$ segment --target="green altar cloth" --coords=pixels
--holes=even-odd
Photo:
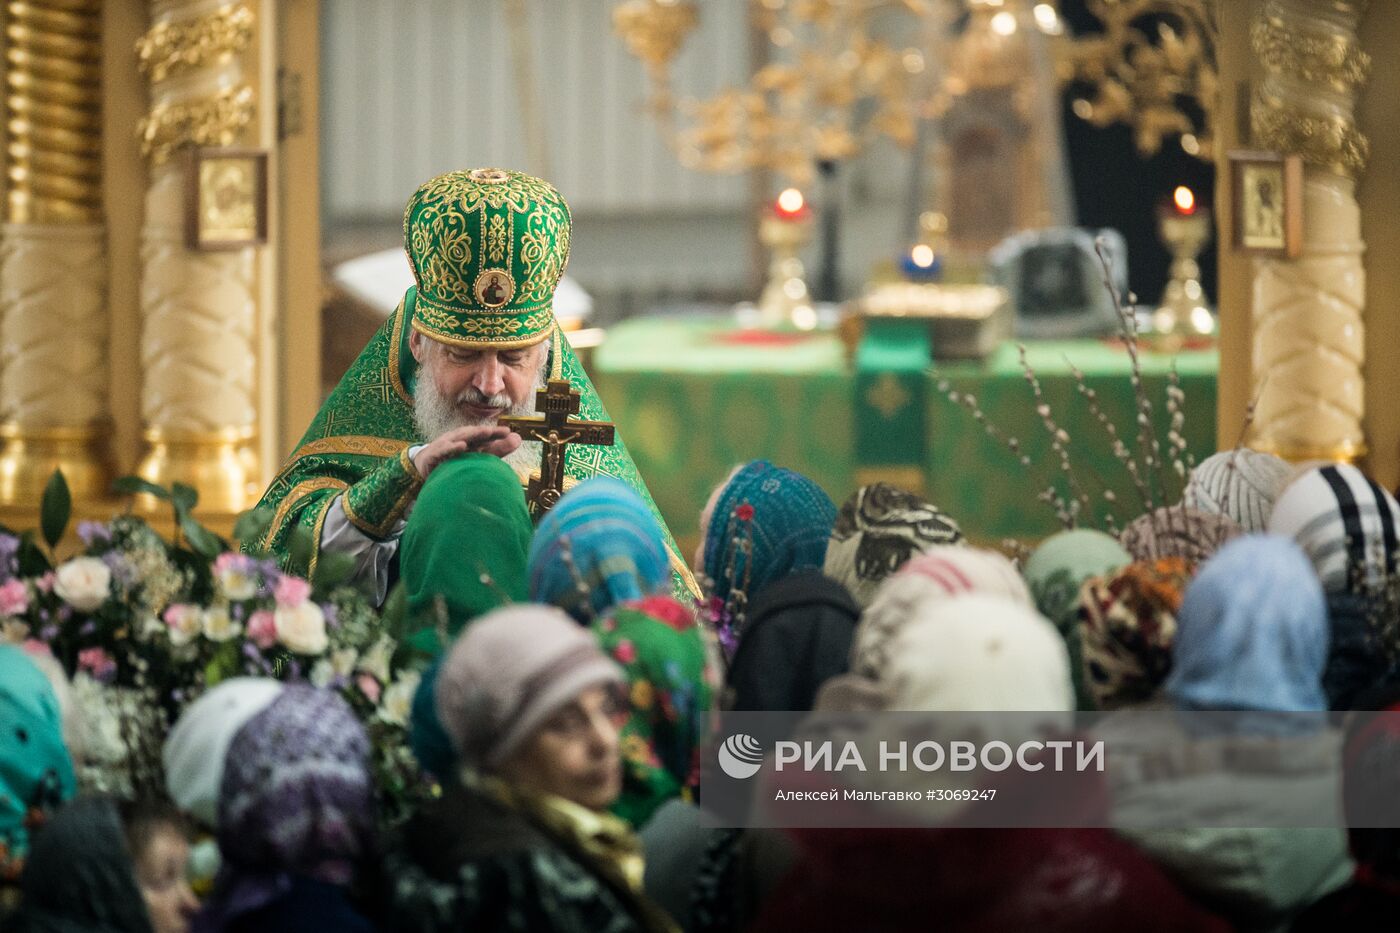
[[[1011,342],[982,361],[939,362],[923,371],[923,392],[907,392],[901,382],[871,376],[869,354],[862,360],[860,380],[836,334],[738,333],[725,318],[693,317],[635,319],[612,328],[589,369],[660,509],[676,536],[694,543],[699,512],[710,490],[734,464],[760,456],[808,474],[839,503],[852,491],[871,458],[858,455],[857,438],[878,438],[885,425],[869,421],[890,411],[888,435],[908,430],[908,405],[923,403],[922,477],[929,499],[953,515],[972,538],[994,543],[1008,537],[1035,540],[1060,528],[1052,509],[1035,496],[1061,474]],[[1127,444],[1134,446],[1136,416],[1127,351],[1101,340],[1028,342],[1028,357],[1060,428],[1067,432],[1076,477],[1099,504],[1106,485],[1119,500],[1114,512],[1120,526],[1142,512],[1141,500],[1077,388],[1067,360],[1079,368]],[[1164,454],[1168,427],[1166,392],[1168,374],[1175,363],[1184,395],[1186,449],[1198,460],[1216,450],[1215,426],[1217,353],[1212,349],[1170,355],[1142,352],[1142,370]],[[989,422],[1017,441],[1033,463],[1029,468],[985,433],[969,411],[950,402],[937,385],[944,378],[955,391],[974,393]],[[1182,480],[1166,477],[1169,500],[1175,502]]]

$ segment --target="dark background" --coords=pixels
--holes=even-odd
[[[1143,305],[1156,305],[1167,280],[1170,257],[1157,234],[1155,214],[1158,204],[1178,185],[1185,184],[1195,193],[1198,204],[1213,207],[1215,171],[1213,163],[1186,154],[1175,137],[1167,137],[1158,153],[1146,159],[1137,151],[1129,125],[1112,125],[1101,129],[1075,116],[1070,108],[1076,93],[1072,86],[1063,97],[1063,125],[1079,226],[1084,227],[1112,227],[1120,231],[1127,241],[1130,285]],[[1086,11],[1085,0],[1059,0],[1060,14],[1075,35],[1098,31],[1098,21]],[[1216,293],[1215,243],[1210,243],[1199,256],[1203,284],[1212,304]],[[1144,18],[1144,25],[1151,29],[1151,18]]]

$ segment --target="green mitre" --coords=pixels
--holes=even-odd
[[[415,276],[417,298],[412,327],[434,339],[454,345],[505,348],[534,345],[550,336],[554,322],[553,294],[568,262],[572,214],[557,190],[539,178],[503,169],[481,168],[443,174],[422,185],[408,202],[404,219],[405,245]]]

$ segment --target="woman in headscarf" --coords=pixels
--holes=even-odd
[[[745,464],[713,495],[700,553],[711,613],[729,662],[722,707],[735,710],[810,710],[822,682],[848,669],[850,641],[860,609],[843,587],[820,572],[836,514],[835,505],[811,479],[761,460]]]
[[[1269,521],[1269,532],[1293,538],[1306,553],[1326,593],[1331,624],[1330,652],[1324,683],[1332,709],[1349,709],[1354,696],[1378,684],[1398,681],[1396,665],[1400,660],[1400,544],[1400,506],[1391,494],[1350,465],[1328,465],[1306,471],[1286,487],[1276,502]]]
[[[1120,534],[1119,541],[1136,561],[1148,561],[1172,557],[1183,559],[1192,564],[1201,563],[1214,554],[1222,545],[1243,532],[1229,517],[1198,510],[1182,505],[1160,507],[1135,519]]]
[[[1080,599],[1078,638],[1082,650],[1083,682],[1096,710],[1118,710],[1148,703],[1157,698],[1171,668],[1172,649],[1176,631],[1176,617],[1193,567],[1180,558],[1170,557],[1152,561],[1136,562],[1110,577],[1092,578],[1085,583]]]
[[[1248,752],[1219,763],[1220,735],[1199,730],[1219,726],[1219,718],[1184,718],[1158,741],[1147,741],[1145,751],[1157,765],[1145,772],[1135,768],[1129,755],[1110,757],[1109,769],[1136,776],[1115,786],[1115,826],[1203,901],[1243,928],[1272,928],[1286,922],[1293,913],[1345,882],[1352,868],[1340,829],[1310,829],[1218,827],[1219,793],[1199,789],[1228,787],[1235,800],[1231,821],[1250,825],[1241,805],[1265,807],[1259,826],[1279,826],[1273,814],[1285,774],[1290,798],[1334,802],[1339,799],[1335,763],[1336,747],[1329,734],[1315,728],[1327,706],[1321,679],[1327,655],[1328,627],[1322,591],[1302,551],[1288,539],[1253,534],[1233,540],[1202,566],[1186,590],[1178,616],[1172,667],[1163,692],[1169,705],[1180,712],[1238,711],[1263,715],[1232,718],[1252,731],[1233,739]],[[1176,814],[1172,825],[1200,828],[1159,830],[1162,813]]]
[[[699,568],[709,601],[709,609],[727,657],[732,658],[747,624],[757,615],[790,609],[831,607],[843,613],[854,605],[849,593],[820,573],[837,510],[825,492],[806,476],[757,459],[741,466],[715,491],[702,514]],[[789,583],[780,593],[759,603],[769,589],[780,583]]]
[[[1086,931],[1151,930],[1224,930],[1224,924],[1189,902],[1163,872],[1110,831],[1099,828],[978,828],[972,812],[988,803],[950,803],[932,827],[927,821],[941,812],[932,803],[917,810],[928,828],[792,830],[801,853],[797,863],[762,906],[754,930],[844,931],[858,929],[979,931],[992,930]],[[915,712],[1042,712],[1051,720],[1068,717],[1073,701],[1066,649],[1054,627],[1031,607],[1002,597],[972,593],[917,608],[895,636],[886,673],[893,709]],[[1108,802],[1096,775],[1072,775],[1054,792],[1056,814],[1095,827]],[[893,790],[885,781],[906,782],[901,790],[927,790],[930,781],[965,780],[972,790],[1006,778],[984,772],[934,775],[873,769],[851,779]],[[956,716],[932,716],[919,738],[966,739]],[[1055,777],[1047,770],[1023,799],[1038,796]],[[889,819],[878,813],[872,827]]]
[[[1038,610],[1054,624],[1064,639],[1069,652],[1078,709],[1092,709],[1092,702],[1083,683],[1082,652],[1078,637],[1079,598],[1085,580],[1113,573],[1131,563],[1133,558],[1115,539],[1100,531],[1089,529],[1076,529],[1058,533],[1043,541],[1025,564],[1024,574]]]
[[[162,754],[168,793],[174,804],[209,830],[217,828],[218,806],[228,749],[234,738],[246,723],[265,709],[282,693],[285,684],[272,678],[237,677],[219,683],[185,708],[166,739]]]
[[[1212,454],[1192,469],[1182,500],[1187,507],[1229,518],[1246,533],[1259,533],[1266,529],[1276,499],[1294,472],[1294,467],[1277,456],[1240,447]]]
[[[826,551],[824,573],[844,586],[861,608],[869,606],[879,584],[916,555],[936,546],[958,544],[964,539],[956,522],[933,505],[912,494],[884,482],[860,487],[840,508]]]
[[[504,461],[487,453],[466,453],[439,465],[431,472],[417,498],[400,543],[400,565],[408,615],[417,629],[406,641],[409,646],[437,657],[464,626],[487,611],[527,599],[527,561],[533,527],[518,477]],[[413,701],[410,722],[410,746],[422,769],[439,780],[451,780],[453,756],[447,736],[435,718],[433,694],[439,667],[436,661],[425,670]]]
[[[271,933],[314,929],[368,931],[374,928],[350,893],[363,878],[374,856],[374,794],[369,768],[369,741],[363,727],[345,700],[333,691],[289,683],[273,701],[244,724],[229,744],[221,785],[218,818],[218,839],[223,861],[212,895],[194,925],[199,933]]]
[[[387,867],[394,886],[391,928],[406,931],[481,929],[505,931],[670,930],[670,921],[641,894],[642,866],[639,844],[625,823],[607,813],[622,788],[618,728],[622,673],[602,652],[592,636],[556,608],[521,605],[492,612],[467,628],[446,657],[437,684],[438,717],[451,739],[460,769],[459,779],[445,788],[443,797],[411,820]]]
[[[857,627],[851,653],[851,673],[874,681],[879,681],[888,661],[889,645],[906,622],[913,618],[917,608],[972,594],[1001,596],[1029,607],[1032,603],[1025,583],[1011,562],[996,551],[962,546],[936,546],[913,558],[880,586]]]
[[[715,671],[708,669],[706,642],[693,612],[665,594],[672,580],[661,527],[634,489],[611,477],[595,477],[568,491],[540,523],[531,547],[529,569],[531,600],[564,608],[577,622],[588,625],[609,657],[622,666],[628,682],[630,713],[621,735],[624,775],[623,790],[612,811],[640,829],[669,798],[692,795],[698,782],[697,750],[704,732]]]
[[[439,653],[469,621],[497,607],[527,599],[526,573],[528,549],[533,528],[518,476],[502,459],[485,453],[466,453],[435,467],[420,491],[404,531],[400,547],[400,567],[410,618],[423,626],[409,641],[422,650]]]
[[[30,833],[47,813],[75,794],[74,767],[64,742],[62,715],[57,695],[48,678],[21,648],[11,645],[0,645],[0,871],[0,884],[14,878],[27,852]]]

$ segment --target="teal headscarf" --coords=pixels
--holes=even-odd
[[[805,567],[821,570],[837,513],[836,505],[816,483],[804,475],[760,459],[745,464],[728,482],[717,498],[704,541],[703,570],[711,582],[710,597],[724,603],[738,589],[751,601],[767,585]],[[752,554],[749,558],[735,540],[751,541]]]
[[[455,636],[469,621],[507,603],[525,601],[525,568],[532,527],[520,482],[511,468],[499,458],[485,453],[467,453],[435,467],[418,496],[400,543],[400,567],[410,618],[429,625],[410,640],[417,647],[437,653],[443,648],[431,630],[431,615],[439,597],[445,603],[449,636]]]
[[[0,864],[8,857],[22,858],[28,848],[28,834],[25,819],[30,809],[50,810],[72,797],[76,789],[73,766],[62,736],[61,710],[52,686],[41,670],[18,647],[0,644]]]
[[[638,494],[629,485],[613,478],[600,476],[585,481],[567,492],[539,524],[529,554],[529,588],[532,601],[556,605],[584,624],[624,601],[641,599],[669,587],[670,570],[663,530]]]

